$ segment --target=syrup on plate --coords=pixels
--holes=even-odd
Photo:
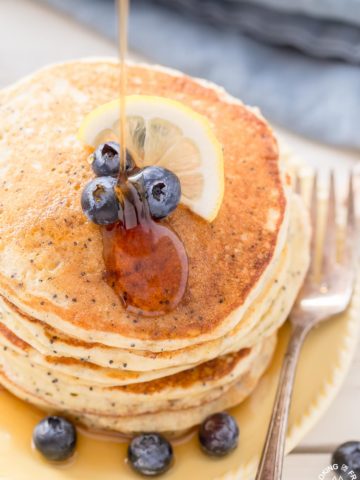
[[[119,135],[121,147],[120,164],[120,171],[116,191],[123,208],[123,221],[113,225],[102,228],[103,244],[103,253],[106,269],[105,279],[122,300],[126,309],[131,313],[146,315],[159,315],[167,313],[176,307],[181,300],[185,292],[188,275],[188,260],[184,246],[178,236],[168,227],[154,221],[151,217],[141,180],[134,185],[128,180],[126,170],[126,67],[125,60],[127,45],[128,0],[119,0],[119,15],[120,87],[120,130]]]

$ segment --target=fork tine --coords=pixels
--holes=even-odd
[[[354,180],[354,176],[352,171],[350,171],[349,178],[348,194],[347,201],[347,224],[348,228],[355,228],[355,218],[354,187],[353,188]]]
[[[313,274],[315,274],[316,268],[316,262],[317,254],[316,256],[317,244],[317,227],[318,205],[318,173],[319,172],[315,171],[313,179],[312,186],[310,204],[310,216],[312,233],[311,238],[311,263],[309,271]]]
[[[335,178],[334,173],[333,171],[330,172],[329,187],[329,193],[327,209],[327,219],[324,233],[323,250],[323,271],[329,268],[332,268],[332,264],[336,261],[337,246],[336,223],[336,203],[335,182]]]
[[[345,236],[344,246],[345,250],[344,254],[345,258],[345,262],[350,266],[355,266],[357,257],[357,230],[355,208],[355,203],[354,186],[353,188],[354,180],[354,176],[352,170],[349,175],[349,182],[348,193],[346,202],[347,212],[347,223],[346,227]]]

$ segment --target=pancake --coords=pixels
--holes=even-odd
[[[232,406],[243,400],[252,390],[270,361],[274,345],[275,332],[285,320],[301,285],[308,261],[307,239],[308,235],[300,199],[294,196],[287,248],[289,252],[289,265],[286,286],[282,285],[275,301],[277,307],[266,313],[252,330],[252,346],[220,357],[192,368],[185,364],[183,373],[168,375],[163,371],[158,371],[160,379],[141,383],[141,375],[135,379],[136,372],[97,367],[93,371],[85,360],[74,365],[73,359],[63,365],[61,357],[51,362],[5,327],[0,327],[0,349],[5,346],[6,350],[0,354],[4,385],[16,394],[49,411],[62,411],[91,428],[117,430],[128,433],[142,431],[147,424],[151,430],[175,432],[193,426],[208,413]],[[128,372],[128,377],[121,377]],[[114,372],[113,378],[110,369]]]
[[[3,371],[7,378],[28,392],[33,394],[40,398],[49,399],[56,408],[71,412],[93,411],[101,414],[126,416],[157,412],[162,410],[187,408],[200,405],[206,401],[210,401],[220,395],[234,383],[242,375],[248,371],[264,350],[273,352],[275,344],[275,336],[266,339],[255,347],[224,356],[179,373],[148,382],[124,386],[103,386],[90,381],[89,382],[57,372],[50,372],[38,363],[29,362],[25,347],[22,352],[11,347],[7,347],[1,355],[0,364]]]
[[[250,347],[266,335],[273,333],[280,327],[287,317],[304,277],[309,259],[307,244],[309,233],[302,203],[295,194],[291,203],[291,219],[285,257],[280,270],[270,283],[270,287],[264,291],[257,302],[250,309],[235,329],[222,339],[178,351],[165,352],[154,355],[147,352],[136,352],[120,350],[100,345],[87,344],[65,336],[58,330],[47,331],[46,324],[27,317],[0,298],[0,324],[4,325],[24,341],[32,345],[34,351],[43,356],[43,362],[51,369],[63,369],[63,364],[73,370],[78,370],[77,376],[88,376],[100,382],[100,371],[102,383],[115,382],[115,377],[120,384],[135,383],[171,374],[188,368],[194,365],[240,349]],[[97,370],[95,376],[94,369],[96,365],[105,367],[105,370]],[[142,370],[143,364],[147,370]]]
[[[161,95],[181,101],[209,119],[224,151],[225,173],[225,195],[218,217],[210,225],[181,205],[163,222],[174,230],[184,243],[189,259],[189,280],[184,298],[174,310],[162,316],[149,318],[128,313],[105,279],[100,228],[86,220],[80,206],[80,192],[92,175],[88,162],[89,149],[79,142],[76,135],[83,118],[94,108],[117,97],[119,64],[109,60],[85,60],[56,65],[42,70],[0,93],[0,237],[0,382],[14,394],[50,412],[62,412],[89,427],[128,433],[143,431],[177,432],[194,426],[211,413],[236,405],[250,394],[269,364],[275,348],[277,331],[287,318],[305,276],[309,262],[309,222],[303,201],[292,190],[286,164],[279,155],[277,143],[268,124],[261,116],[215,86],[172,71],[141,65],[129,65],[128,94]]]
[[[249,350],[230,355],[162,380],[138,385],[131,388],[125,387],[103,388],[88,386],[91,395],[83,395],[84,388],[73,381],[69,384],[56,382],[49,378],[45,386],[47,395],[43,395],[45,377],[34,366],[30,371],[22,364],[20,356],[8,349],[1,357],[0,379],[4,386],[21,398],[49,411],[62,411],[93,428],[127,432],[143,431],[142,422],[152,418],[152,428],[158,431],[181,430],[188,428],[197,423],[177,423],[176,417],[185,413],[201,412],[202,409],[207,410],[213,405],[227,404],[234,401],[233,388],[241,389],[242,394],[250,392],[268,365],[276,344],[276,336],[267,338],[253,353]],[[163,426],[161,421],[157,422],[155,417],[163,418],[166,414],[176,422],[168,421]],[[65,408],[63,399],[65,394],[69,397]],[[125,427],[128,421],[130,426],[137,423],[138,427]],[[18,377],[23,377],[24,381],[18,384]]]
[[[75,338],[121,348],[151,351],[174,350],[222,337],[234,328],[271,276],[275,262],[286,240],[288,206],[285,180],[281,171],[277,143],[267,123],[242,104],[224,95],[220,90],[186,76],[138,65],[128,66],[128,92],[164,96],[178,100],[204,115],[212,122],[215,134],[223,146],[225,163],[225,197],[218,216],[211,225],[181,206],[166,222],[177,232],[184,243],[191,265],[187,290],[183,300],[175,310],[166,315],[152,319],[127,315],[119,299],[103,279],[104,268],[100,230],[86,219],[80,208],[79,193],[92,174],[87,161],[89,150],[76,139],[76,134],[83,117],[97,106],[118,96],[118,66],[115,62],[98,60],[67,63],[47,68],[0,93],[0,181],[5,187],[0,190],[0,294],[26,313]]]

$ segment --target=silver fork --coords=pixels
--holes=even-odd
[[[355,214],[353,182],[353,175],[350,173],[349,188],[346,202],[347,212],[347,220],[341,257],[337,249],[336,202],[334,175],[332,171],[330,175],[327,217],[322,243],[319,239],[318,202],[318,186],[317,175],[315,175],[312,189],[310,211],[312,227],[311,258],[311,264],[303,287],[298,297],[290,316],[292,329],[280,376],[279,383],[272,414],[261,459],[255,480],[281,480],[288,420],[295,375],[300,351],[307,335],[316,325],[329,318],[344,311],[349,305],[354,287],[356,263],[357,263],[356,248],[357,232]],[[296,178],[296,189],[300,194],[300,180]]]

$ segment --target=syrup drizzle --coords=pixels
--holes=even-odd
[[[120,75],[120,133],[119,137],[120,141],[120,158],[119,183],[123,183],[127,179],[126,174],[126,95],[127,73],[125,59],[126,61],[127,48],[128,24],[129,4],[129,0],[118,0],[119,36]]]
[[[133,184],[128,178],[126,170],[126,66],[125,61],[127,46],[127,38],[128,0],[118,0],[119,23],[120,79],[120,130],[119,134],[121,147],[120,170],[116,190],[120,202],[123,208],[123,221],[102,228],[103,244],[103,255],[106,268],[105,278],[108,283],[122,300],[126,310],[134,314],[149,316],[162,315],[174,309],[182,299],[186,289],[188,274],[188,258],[183,244],[177,235],[168,227],[153,220],[144,193],[145,189],[141,180]]]

